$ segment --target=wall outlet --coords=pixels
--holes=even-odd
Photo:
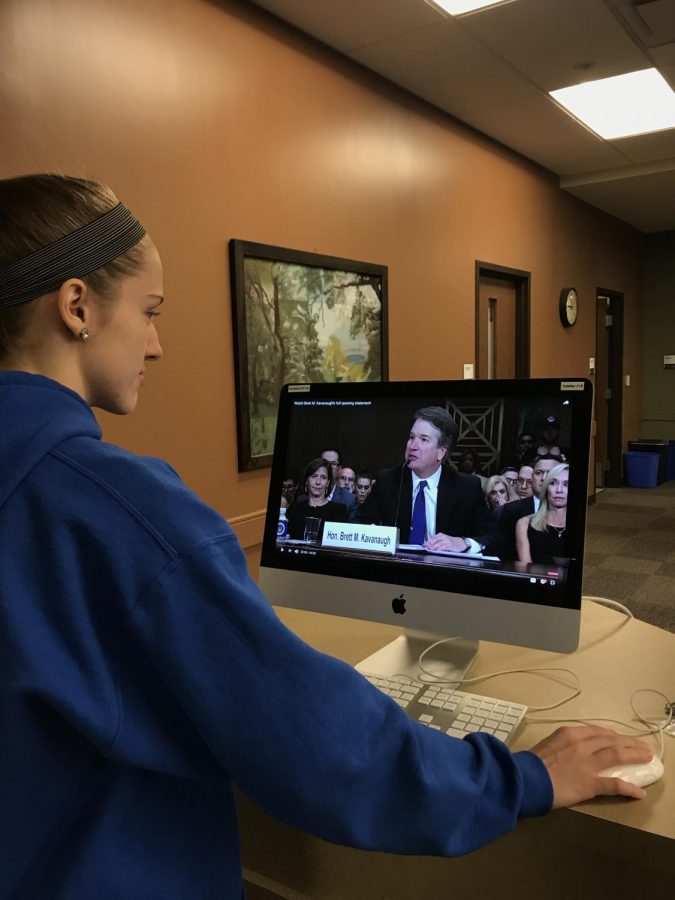
[[[474,378],[474,363],[468,363],[463,365],[463,378],[466,380]]]

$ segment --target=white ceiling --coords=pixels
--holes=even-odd
[[[548,90],[655,66],[675,89],[675,0],[516,0],[455,19],[426,0],[252,0],[257,5],[559,175],[561,188],[647,233],[675,229],[675,129],[620,140],[603,140],[573,119],[549,98]]]

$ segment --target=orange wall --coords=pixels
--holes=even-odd
[[[642,396],[641,321],[638,288],[638,244],[636,232],[560,191],[552,175],[428,107],[244,3],[185,0],[4,0],[0,9],[0,176],[50,169],[107,181],[146,225],[164,258],[167,301],[159,324],[166,357],[151,373],[137,412],[126,420],[100,415],[106,437],[136,451],[165,456],[206,500],[237,522],[244,544],[256,542],[260,520],[250,517],[266,505],[267,472],[237,474],[235,403],[227,241],[233,237],[389,265],[389,354],[391,378],[462,377],[462,363],[473,361],[475,259],[532,272],[532,375],[584,375],[595,346],[594,295],[598,286],[626,293],[625,368],[633,383],[625,391],[625,433],[638,435]],[[577,327],[563,331],[558,318],[558,296],[562,285],[576,285],[582,301]]]

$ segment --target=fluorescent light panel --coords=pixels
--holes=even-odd
[[[443,9],[452,15],[458,15],[491,6],[497,6],[509,2],[513,2],[513,0],[430,0],[433,4]]]
[[[656,69],[652,68],[589,82],[549,92],[554,99],[583,123],[604,139],[614,139],[663,130],[675,127],[675,93]]]

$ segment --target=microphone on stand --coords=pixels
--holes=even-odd
[[[397,501],[396,516],[395,515],[394,527],[398,527],[398,518],[399,514],[400,502],[402,490],[403,472],[403,468],[409,463],[410,459],[406,456],[401,466],[400,479],[399,489]]]

